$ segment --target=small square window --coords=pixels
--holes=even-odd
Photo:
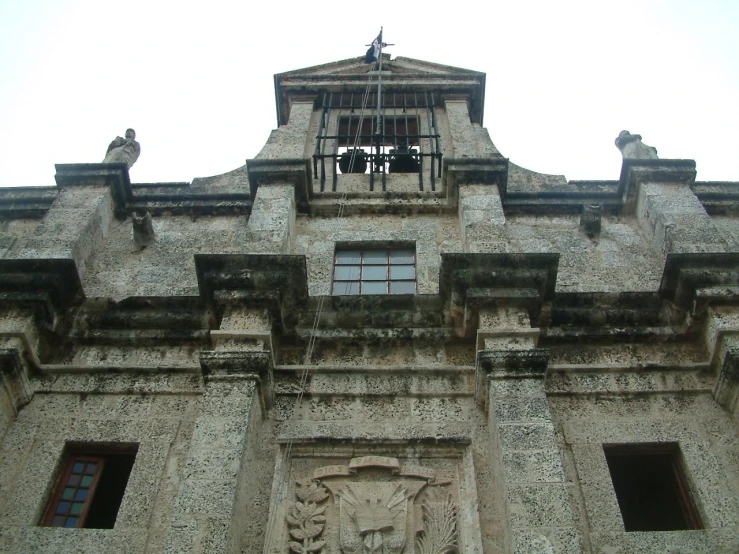
[[[56,527],[113,529],[117,515],[136,456],[136,445],[114,450],[102,448],[71,449],[64,454],[63,468],[45,512],[42,525]]]
[[[699,529],[703,528],[699,514],[693,500],[683,468],[678,444],[669,443],[653,445],[618,445],[604,446],[605,454],[626,531],[665,531]]]
[[[404,248],[385,248],[354,250],[336,250],[335,257],[332,294],[337,295],[411,294],[416,294],[416,281],[415,254],[414,249]]]

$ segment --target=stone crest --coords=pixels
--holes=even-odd
[[[437,479],[434,469],[413,465],[401,465],[396,458],[377,456],[365,456],[351,459],[347,465],[324,466],[315,470],[311,479],[298,481],[296,491],[297,501],[289,508],[287,519],[290,534],[289,551],[302,554],[321,553],[328,545],[323,533],[327,525],[334,525],[332,535],[339,550],[326,549],[344,554],[453,554],[458,552],[457,527],[457,509],[449,492],[444,489],[436,489],[418,506],[417,496],[424,487],[441,487],[451,482]],[[374,469],[377,479],[360,479],[360,471]],[[329,490],[333,499],[333,518],[326,518]],[[377,469],[388,471],[377,473]]]

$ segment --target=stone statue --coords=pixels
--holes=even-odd
[[[105,157],[102,163],[125,163],[129,169],[136,161],[140,154],[140,145],[135,139],[135,130],[128,128],[125,133],[125,138],[118,136],[110,143]]]
[[[626,130],[622,130],[614,142],[621,152],[624,159],[658,159],[657,149],[643,143],[641,135],[633,134]]]

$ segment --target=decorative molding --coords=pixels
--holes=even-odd
[[[551,301],[554,297],[559,258],[559,253],[481,254],[441,253],[442,261],[440,271],[440,295],[449,306],[451,318],[466,336],[476,331],[480,309],[504,305],[511,306],[520,306],[528,310],[532,321],[537,321],[544,302]]]
[[[303,255],[231,254],[196,254],[194,256],[200,293],[208,307],[216,314],[221,313],[225,303],[241,302],[250,307],[265,307],[268,311],[273,323],[281,327],[282,331],[289,335],[293,334],[300,317],[300,313],[308,298],[306,260]]]
[[[274,383],[272,359],[269,352],[235,351],[201,351],[200,356],[201,367],[206,383],[210,380],[239,377],[247,379],[253,379],[259,384],[260,398],[263,410],[269,410],[274,403]]]
[[[475,393],[475,398],[477,402],[484,410],[488,410],[488,384],[491,379],[545,379],[550,356],[547,349],[528,349],[526,350],[496,350],[478,351],[477,356],[477,375]]]

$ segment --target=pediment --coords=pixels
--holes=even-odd
[[[412,58],[402,57],[392,58],[386,53],[383,57],[383,76],[386,71],[390,74],[439,76],[444,75],[483,75],[482,73],[466,69],[429,62]],[[275,75],[276,79],[325,76],[352,75],[367,74],[375,69],[374,64],[365,64],[363,56],[290,71]]]
[[[330,92],[360,91],[365,89],[368,81],[374,76],[382,76],[383,90],[388,92],[401,91],[431,92],[466,96],[470,103],[470,112],[475,122],[481,123],[484,101],[485,73],[404,57],[391,58],[389,54],[383,54],[382,73],[376,71],[375,64],[365,64],[363,56],[276,74],[274,78],[277,112],[279,126],[288,122],[290,98],[299,97],[304,100],[307,96],[315,98],[317,106],[322,93]]]

